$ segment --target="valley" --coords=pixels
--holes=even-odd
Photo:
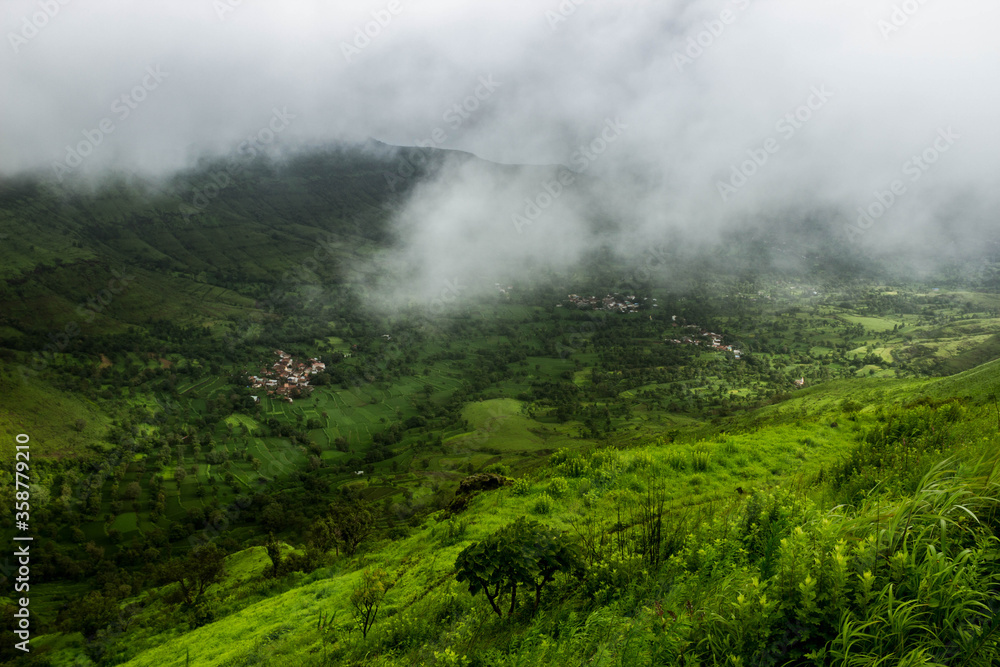
[[[374,268],[394,243],[385,213],[362,194],[380,186],[381,165],[339,153],[279,168],[260,165],[256,185],[233,184],[208,205],[197,225],[176,217],[168,195],[151,196],[135,185],[72,201],[27,185],[4,186],[5,223],[35,224],[32,211],[56,211],[34,241],[34,266],[18,265],[23,248],[4,245],[6,274],[0,286],[0,433],[5,461],[12,461],[16,436],[29,433],[32,444],[32,615],[36,650],[43,664],[512,664],[516,656],[545,665],[558,654],[603,663],[716,653],[708,630],[724,590],[749,590],[744,574],[760,568],[754,586],[783,586],[784,541],[820,511],[866,516],[872,498],[906,503],[938,465],[995,457],[994,360],[1000,350],[1000,301],[991,269],[918,281],[875,272],[860,275],[829,264],[791,273],[742,253],[720,260],[697,256],[644,266],[641,280],[627,259],[609,252],[589,257],[584,281],[574,270],[537,279],[486,274],[457,300],[378,307]],[[558,576],[534,606],[490,609],[454,580],[458,553],[521,516],[532,517],[571,541],[586,565],[577,579]],[[351,595],[375,567],[386,595],[386,611],[361,635],[349,614]],[[266,182],[307,180],[307,164],[328,182],[276,217],[287,199]],[[761,629],[760,641],[802,654],[821,646],[804,634],[787,642]],[[337,187],[354,208],[340,217],[306,217],[300,212],[334,205]],[[460,483],[488,479],[502,488],[463,496]],[[582,643],[563,634],[596,623],[607,629]],[[755,511],[772,518],[770,538],[755,534]],[[904,437],[873,436],[897,422],[911,424]],[[832,636],[834,621],[810,617],[819,636]],[[14,496],[7,464],[0,474],[5,503]],[[223,220],[240,220],[239,243]],[[614,636],[644,632],[638,644]],[[694,279],[677,284],[678,265]]]

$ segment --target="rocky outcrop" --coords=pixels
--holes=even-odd
[[[478,473],[467,477],[461,481],[455,497],[448,508],[448,514],[456,514],[464,510],[472,498],[482,492],[495,490],[512,484],[511,480],[501,475],[490,473]]]

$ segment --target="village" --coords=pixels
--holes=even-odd
[[[697,325],[687,325],[683,328],[698,330],[700,338],[708,339],[704,340],[690,336],[684,336],[680,338],[669,339],[665,342],[670,342],[676,344],[696,345],[701,346],[704,342],[705,348],[713,350],[732,353],[737,361],[741,358],[742,352],[740,349],[734,349],[732,345],[722,345],[722,335],[702,329]],[[676,322],[676,316],[673,316],[673,326],[679,326]]]
[[[579,308],[583,309],[590,308],[596,310],[605,310],[623,313],[631,313],[638,312],[640,308],[640,304],[637,300],[637,296],[631,295],[625,296],[609,294],[602,298],[594,296],[589,297],[581,297],[575,294],[569,294],[568,297],[569,302]],[[653,307],[658,307],[655,298],[651,300],[654,302]],[[557,307],[562,307],[562,304],[557,304]]]
[[[264,389],[268,396],[282,398],[290,403],[296,398],[308,395],[313,389],[309,384],[309,377],[325,370],[325,364],[315,357],[306,362],[296,361],[288,354],[280,350],[273,351],[279,359],[269,368],[261,367],[258,375],[249,376],[250,387]],[[254,401],[259,401],[259,396],[254,396]]]

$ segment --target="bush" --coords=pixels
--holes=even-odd
[[[534,590],[534,608],[538,609],[542,590],[559,572],[576,573],[582,571],[583,563],[575,547],[557,531],[546,525],[522,517],[482,540],[469,546],[459,554],[455,564],[458,582],[468,581],[470,594],[484,593],[495,613],[501,618],[505,615],[501,609],[502,597],[509,596],[508,616],[516,610],[518,586],[524,586]]]
[[[512,485],[512,494],[519,496],[525,496],[529,494],[531,490],[531,484],[524,478],[517,478]]]
[[[495,463],[497,464],[492,464],[484,468],[483,472],[495,474],[500,475],[508,478],[510,474],[509,469],[506,465],[499,463]]]
[[[617,470],[620,466],[621,457],[618,451],[610,448],[605,448],[593,452],[590,456],[590,467],[593,469],[606,468],[610,470]]]
[[[615,472],[606,467],[602,467],[595,470],[591,473],[591,479],[594,486],[605,489],[611,487],[614,483],[616,476]]]
[[[569,485],[566,479],[562,477],[556,477],[551,479],[547,489],[548,494],[556,498],[561,497],[567,493],[569,488]]]
[[[532,511],[537,514],[549,514],[551,511],[553,503],[551,496],[547,493],[543,492],[536,501],[532,507]]]
[[[699,445],[692,450],[691,455],[691,459],[692,469],[698,472],[703,472],[707,470],[709,466],[710,456],[710,451],[708,447],[704,445]]]
[[[625,467],[626,471],[631,472],[635,472],[641,470],[647,470],[652,468],[654,464],[652,457],[648,453],[642,452],[637,452],[630,457]]]
[[[678,450],[671,450],[667,456],[667,464],[676,471],[684,471],[688,465],[686,459]]]
[[[586,461],[581,457],[577,456],[566,460],[558,466],[559,471],[565,476],[573,478],[581,477],[586,474],[588,469]]]
[[[580,456],[575,452],[566,448],[560,448],[550,456],[549,463],[554,466],[557,466],[573,458],[577,458]]]

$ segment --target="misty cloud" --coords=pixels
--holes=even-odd
[[[210,0],[166,2],[6,2],[3,26],[7,51],[0,72],[7,98],[0,116],[0,172],[8,175],[32,169],[51,177],[83,143],[88,152],[72,170],[95,175],[114,168],[166,175],[207,155],[224,156],[265,129],[276,107],[295,116],[274,143],[291,149],[369,137],[394,144],[459,149],[502,164],[549,165],[545,168],[508,171],[503,176],[461,159],[415,191],[397,218],[405,244],[391,264],[426,292],[455,277],[469,284],[531,265],[568,265],[590,246],[593,222],[611,215],[621,253],[681,232],[701,241],[719,241],[751,222],[819,210],[844,239],[864,248],[924,249],[938,244],[964,246],[991,229],[997,198],[1000,47],[994,35],[1000,7],[988,0],[849,0],[832,4],[766,0],[627,2],[582,0],[469,3],[401,0],[347,3]],[[588,183],[567,188],[520,234],[513,221],[559,172],[563,164]],[[853,236],[846,230],[898,180],[905,188],[883,214]],[[578,159],[615,117],[628,127],[594,159]],[[958,138],[915,178],[911,168],[944,132]],[[147,90],[150,68],[166,74]],[[815,90],[831,93],[816,106]],[[719,183],[734,188],[724,198]]]

